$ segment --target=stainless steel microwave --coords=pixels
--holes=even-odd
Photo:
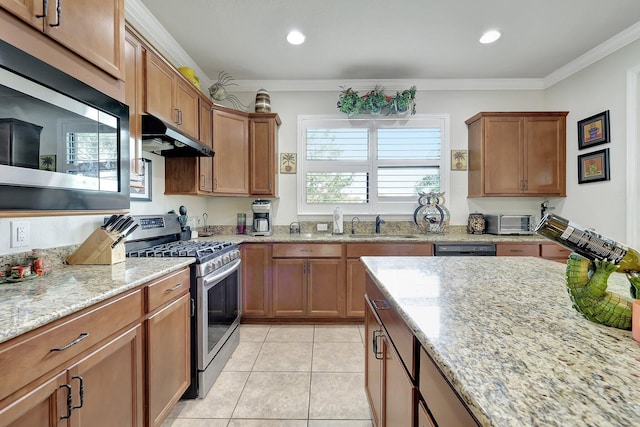
[[[490,234],[499,235],[529,235],[534,233],[535,223],[535,219],[533,215],[518,215],[496,214],[485,214],[486,231]]]
[[[0,210],[101,211],[129,209],[129,118],[128,107],[120,102],[5,42],[0,40],[0,139]]]

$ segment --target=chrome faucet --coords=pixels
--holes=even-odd
[[[375,232],[376,234],[380,234],[380,225],[385,223],[385,221],[379,215],[376,216],[375,227]]]
[[[352,222],[351,233],[352,235],[355,234],[354,221],[357,220],[359,224],[360,223],[360,219],[358,217],[354,217],[352,218]]]

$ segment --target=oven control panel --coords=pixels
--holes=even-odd
[[[164,228],[165,226],[164,218],[162,217],[147,217],[143,218],[140,218],[139,221],[140,227],[144,230],[158,228]]]

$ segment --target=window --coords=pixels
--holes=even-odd
[[[419,192],[446,191],[445,155],[448,144],[448,115],[417,115],[406,118],[353,119],[342,116],[300,116],[298,120],[299,135],[298,140],[298,214],[327,214],[340,205],[347,214],[400,214],[411,215],[416,206]]]

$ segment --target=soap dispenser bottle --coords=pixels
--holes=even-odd
[[[343,212],[341,208],[337,206],[334,210],[333,215],[333,234],[343,234]]]

